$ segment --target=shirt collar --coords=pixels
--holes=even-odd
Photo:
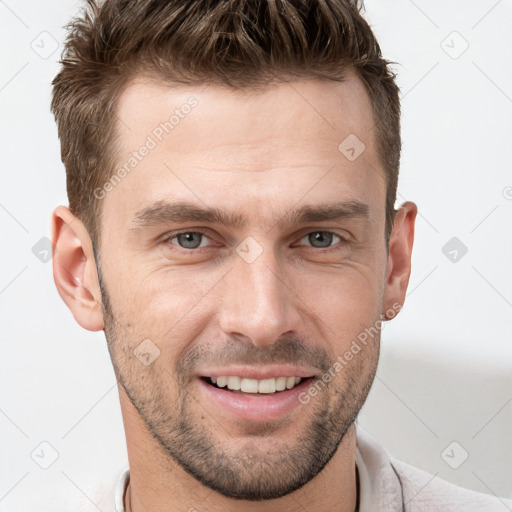
[[[122,472],[120,477],[116,486],[114,494],[115,512],[125,512],[125,508],[124,501],[126,490],[129,482],[130,476],[129,467]]]

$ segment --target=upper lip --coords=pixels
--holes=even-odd
[[[206,377],[237,376],[243,378],[247,378],[259,380],[282,377],[297,377],[306,378],[314,376],[317,372],[314,368],[299,367],[287,365],[267,365],[265,366],[233,366],[221,368],[219,367],[210,368],[200,372],[199,376]]]

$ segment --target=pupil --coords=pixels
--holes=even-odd
[[[201,234],[199,233],[187,232],[189,233],[182,233],[178,235],[178,240],[181,246],[185,248],[189,248],[193,249],[199,247],[200,243],[200,238]],[[197,239],[194,241],[194,237]]]
[[[325,232],[317,232],[309,235],[310,241],[315,247],[315,243],[319,242],[320,243],[320,247],[327,247],[331,245],[333,236],[331,233]],[[317,247],[319,247],[318,244]]]

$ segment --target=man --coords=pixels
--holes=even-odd
[[[130,468],[120,478],[115,498],[116,511],[362,511],[503,511],[512,503],[455,486],[391,458],[354,423],[371,387],[377,367],[382,323],[396,315],[403,304],[410,274],[416,206],[409,201],[394,210],[401,144],[398,88],[372,32],[354,1],[118,1],[95,4],[71,24],[60,73],[55,79],[52,106],[59,127],[70,207],[59,206],[53,214],[54,278],[60,294],[81,326],[92,331],[104,330],[118,383]]]

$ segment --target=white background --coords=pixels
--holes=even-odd
[[[378,37],[385,57],[395,62],[402,94],[403,151],[398,203],[413,199],[419,207],[412,273],[406,305],[398,317],[384,328],[381,367],[359,423],[394,455],[440,477],[473,489],[512,498],[512,59],[512,1],[376,0],[366,2],[367,16]],[[51,80],[56,73],[64,25],[81,4],[64,0],[14,2],[0,1],[0,53],[1,157],[0,220],[2,251],[0,283],[0,511],[60,510],[48,503],[66,495],[89,510],[106,510],[93,492],[94,481],[112,481],[126,462],[125,441],[114,377],[103,334],[84,331],[75,322],[54,288],[50,262],[42,263],[31,250],[41,238],[50,236],[50,214],[55,205],[67,204],[64,169],[61,163],[55,124],[49,110]],[[56,461],[44,471],[30,455],[45,440],[60,454]],[[457,237],[469,250],[454,263],[441,251],[450,238]],[[52,450],[43,447],[47,459]]]

